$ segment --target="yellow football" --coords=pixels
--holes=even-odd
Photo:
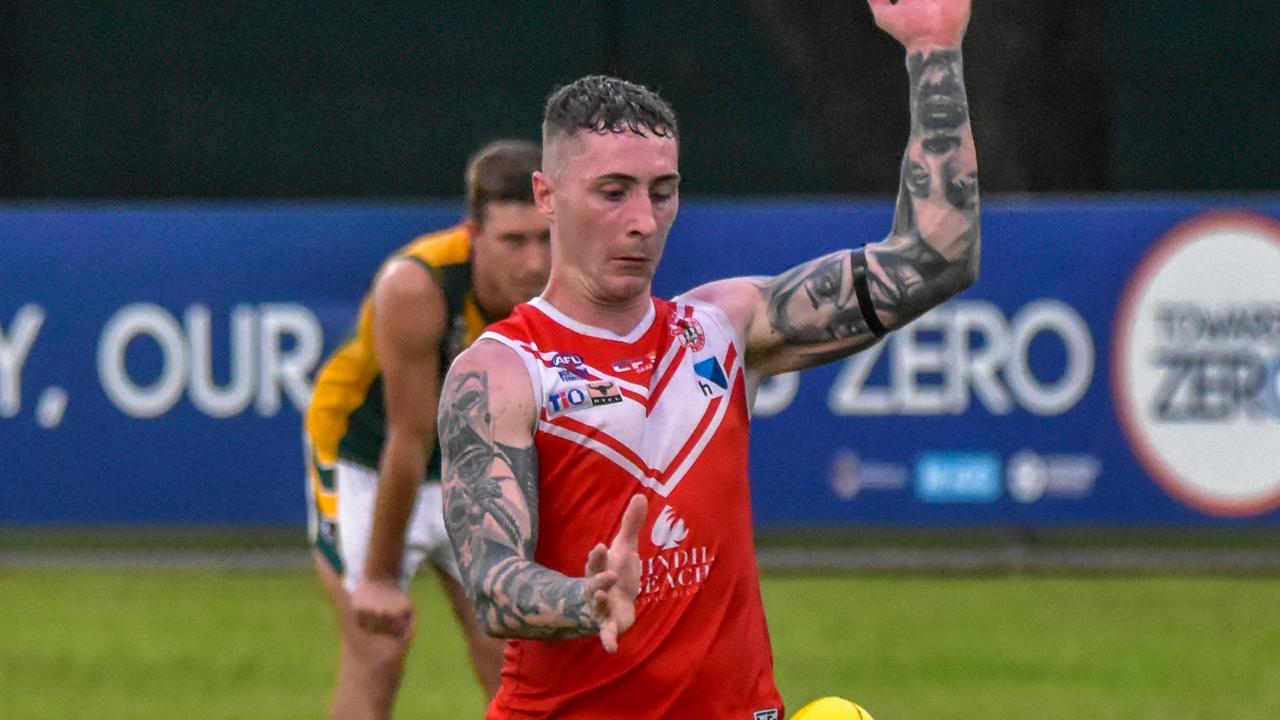
[[[793,720],[873,720],[872,716],[864,709],[854,702],[838,697],[824,697],[807,704],[792,716]]]

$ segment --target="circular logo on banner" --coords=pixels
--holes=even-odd
[[[1280,223],[1268,217],[1238,212],[1212,212],[1178,225],[1148,253],[1126,287],[1116,322],[1112,366],[1114,402],[1125,434],[1145,470],[1172,496],[1192,507],[1212,515],[1236,517],[1255,515],[1280,507]]]

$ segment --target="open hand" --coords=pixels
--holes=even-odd
[[[936,49],[954,49],[959,47],[968,25],[971,9],[971,0],[868,0],[877,26],[896,39],[910,52],[925,52]]]
[[[414,628],[415,611],[411,599],[393,583],[362,580],[351,594],[351,601],[358,625],[367,632],[402,637],[413,634]]]
[[[600,623],[599,637],[606,652],[615,653],[618,648],[618,637],[630,629],[635,620],[635,601],[639,593],[641,566],[638,550],[638,538],[647,513],[647,498],[641,494],[636,494],[631,499],[624,513],[619,530],[608,547],[601,543],[591,550],[586,565],[588,607]]]

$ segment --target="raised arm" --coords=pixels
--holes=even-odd
[[[486,633],[501,637],[560,639],[599,635],[607,651],[617,651],[617,637],[634,622],[634,600],[638,593],[640,565],[636,547],[646,508],[642,497],[633,498],[611,545],[598,544],[585,559],[584,577],[571,577],[534,562],[538,506],[538,463],[532,435],[536,417],[530,381],[515,352],[496,342],[483,339],[456,359],[446,379],[440,405],[439,432],[444,462],[443,477],[446,526],[457,557],[462,578]]]
[[[743,332],[747,345],[747,362],[765,375],[824,364],[861,350],[972,284],[978,276],[979,238],[977,163],[962,73],[960,46],[969,18],[970,0],[869,0],[877,24],[906,48],[910,93],[911,120],[895,215],[890,233],[883,241],[822,256],[772,278],[740,278],[715,282],[691,292],[690,296],[720,305]]]

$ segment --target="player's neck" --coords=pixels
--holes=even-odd
[[[621,336],[627,335],[644,320],[652,305],[650,286],[646,285],[642,292],[637,292],[625,298],[599,297],[590,291],[586,284],[560,278],[553,274],[541,296],[558,311],[575,321],[585,325],[606,330]]]

